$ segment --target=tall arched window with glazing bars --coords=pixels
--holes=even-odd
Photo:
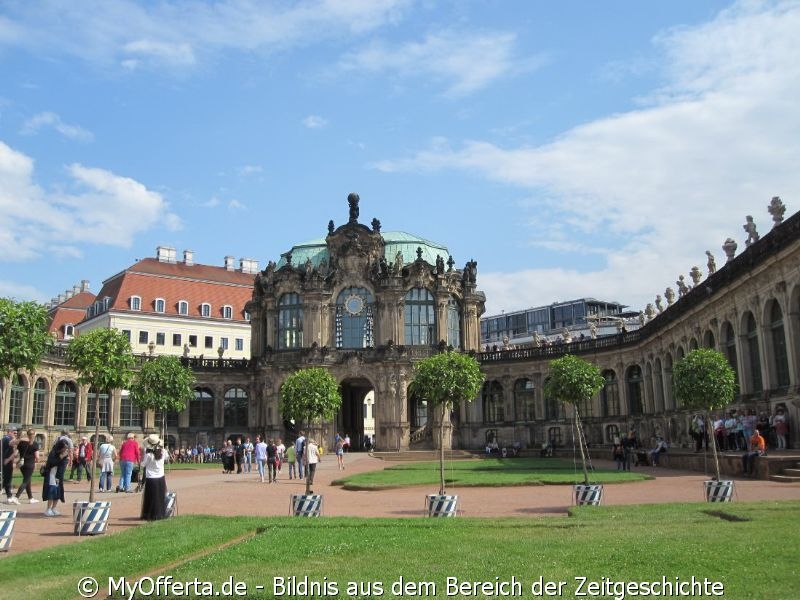
[[[773,388],[787,388],[790,382],[784,323],[782,311],[778,302],[773,300],[770,312],[770,325],[769,323],[772,351],[772,355],[775,379]]]
[[[277,343],[278,349],[290,349],[303,347],[303,313],[300,296],[296,293],[286,293],[281,296],[278,303]]]
[[[374,297],[367,289],[360,287],[349,287],[342,290],[337,297],[335,317],[335,342],[336,348],[347,349],[365,348],[374,346]]]
[[[436,344],[436,319],[435,314],[436,310],[434,296],[425,288],[412,288],[405,296],[404,320],[405,344],[417,346],[429,346]]]
[[[46,381],[40,377],[36,382],[34,387],[33,404],[32,416],[31,421],[33,425],[45,425],[46,411],[48,403],[48,387]]]
[[[447,309],[447,344],[456,349],[462,349],[461,332],[461,307],[456,297],[450,296],[448,300]]]
[[[503,391],[502,385],[497,381],[489,381],[484,383],[482,395],[484,420],[487,423],[502,423],[505,419],[504,414]]]
[[[535,420],[535,389],[533,381],[526,378],[516,380],[514,386],[515,421],[531,421]]]

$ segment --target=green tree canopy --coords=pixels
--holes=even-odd
[[[313,367],[297,371],[288,376],[281,385],[280,390],[281,398],[279,408],[281,414],[284,419],[291,419],[300,424],[304,419],[308,424],[317,419],[332,419],[342,402],[340,387],[337,381],[326,369],[319,367]],[[310,480],[306,477],[306,494],[310,493]],[[306,452],[309,447],[306,443]]]
[[[136,406],[144,410],[153,410],[157,413],[161,413],[162,423],[166,422],[166,413],[173,411],[178,412],[184,410],[188,402],[194,395],[195,376],[191,369],[183,364],[179,358],[175,356],[161,355],[144,363],[135,378],[131,388],[131,399]]]
[[[737,390],[735,373],[725,357],[719,351],[703,348],[692,351],[674,365],[673,370],[674,390],[676,398],[682,407],[691,409],[709,411],[723,408],[734,400]]]
[[[737,388],[735,373],[723,354],[713,349],[702,348],[693,350],[673,366],[674,394],[680,405],[686,408],[703,411],[706,422],[706,432],[714,433],[709,418],[708,411],[722,409],[735,399]],[[716,444],[713,440],[711,444],[715,468],[716,480],[720,481],[720,470],[716,448]]]
[[[52,339],[47,330],[47,311],[43,305],[30,301],[19,302],[8,298],[0,298],[0,378],[9,377],[18,370],[33,371],[40,361],[43,354],[52,343]]]
[[[604,386],[604,379],[597,367],[581,358],[567,354],[561,358],[551,361],[549,365],[549,375],[544,387],[545,396],[574,405],[574,424],[581,456],[584,478],[584,484],[589,485],[589,471],[587,466],[586,443],[578,412],[578,403],[594,396]]]
[[[114,329],[96,329],[80,335],[71,341],[67,349],[67,362],[78,372],[78,382],[95,388],[95,446],[99,441],[100,415],[100,393],[104,391],[110,394],[113,390],[127,388],[131,382],[134,359],[128,339],[121,331]],[[93,480],[96,476],[99,457],[99,452],[95,451],[92,469]],[[94,501],[95,486],[93,483],[90,487],[90,501]]]
[[[410,387],[412,392],[420,398],[425,399],[435,406],[441,406],[439,434],[440,458],[440,487],[439,494],[445,494],[444,455],[444,423],[447,411],[463,401],[470,402],[479,394],[484,378],[478,362],[472,356],[454,351],[448,351],[431,356],[417,363],[414,368],[414,378]]]

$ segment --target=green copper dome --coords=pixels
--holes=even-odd
[[[402,253],[404,265],[417,261],[417,249],[421,247],[422,253],[421,258],[431,265],[435,265],[437,254],[446,262],[449,256],[449,250],[444,246],[402,231],[388,231],[381,232],[385,245],[385,259],[390,265],[394,262],[398,251]],[[309,258],[316,269],[322,261],[329,261],[329,252],[324,238],[316,238],[293,246],[291,250],[292,256],[292,265],[296,267],[304,265]],[[278,269],[287,263],[284,254],[276,265]]]

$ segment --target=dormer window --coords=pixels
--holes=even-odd
[[[142,310],[141,309],[141,297],[137,296],[131,296],[130,299],[130,306],[131,310],[138,311]]]
[[[204,317],[210,317],[211,313],[211,305],[208,303],[202,303],[200,308],[201,316]]]
[[[233,312],[233,308],[229,305],[225,305],[222,310],[223,314],[223,318],[228,320],[232,319]]]
[[[156,312],[159,313],[164,313],[165,311],[165,306],[166,304],[164,299],[162,298],[156,298],[154,302],[154,307]]]
[[[178,314],[181,315],[188,315],[189,309],[189,305],[187,301],[183,300],[182,300],[178,302]]]
[[[71,339],[74,335],[74,325],[70,323],[64,325],[64,339]]]
[[[245,321],[250,322],[251,320],[251,316],[249,312],[248,311],[244,311],[244,317]]]
[[[111,297],[107,296],[103,298],[103,312],[108,311],[111,301]]]

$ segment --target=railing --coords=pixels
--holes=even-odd
[[[432,430],[429,423],[426,423],[425,426],[414,431],[410,435],[410,442],[411,444],[423,442],[432,439]]]

